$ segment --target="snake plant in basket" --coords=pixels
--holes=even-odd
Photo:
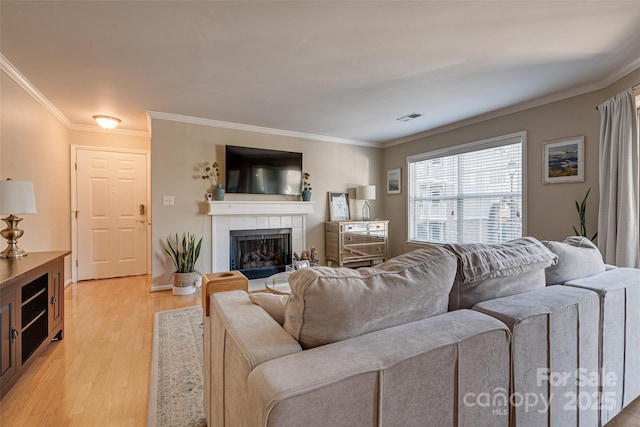
[[[580,236],[585,237],[592,241],[593,241],[597,238],[598,232],[596,232],[590,239],[587,233],[586,226],[586,202],[590,192],[590,187],[580,204],[576,199],[575,203],[577,212],[579,217],[580,225],[580,231],[573,225],[574,234]]]
[[[196,243],[195,236],[189,233],[183,236],[181,242],[176,232],[174,243],[170,238],[166,238],[167,246],[162,248],[172,260],[176,269],[174,274],[173,291],[173,295],[188,295],[194,293],[199,283],[199,275],[195,268],[195,264],[199,257],[202,243],[202,238]]]

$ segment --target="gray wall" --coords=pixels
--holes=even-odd
[[[224,182],[224,148],[226,144],[303,152],[303,170],[309,173],[313,191],[312,200],[315,204],[315,213],[307,217],[306,249],[315,246],[322,262],[324,258],[324,222],[328,219],[327,192],[350,192],[352,217],[360,218],[362,202],[355,202],[355,186],[372,184],[378,187],[378,200],[371,202],[372,218],[382,218],[382,212],[380,200],[382,189],[382,149],[333,143],[195,124],[189,124],[164,120],[152,119],[152,218],[153,223],[152,242],[152,256],[153,286],[168,285],[173,268],[161,247],[167,236],[189,232],[203,237],[203,248],[198,265],[199,272],[211,272],[210,236],[211,217],[206,214],[205,194],[209,189],[209,182],[201,180],[202,169],[198,166],[218,160],[222,167],[220,176]],[[297,200],[298,197],[227,194],[224,200]],[[174,196],[175,206],[162,206],[162,199],[164,195]]]
[[[561,240],[573,233],[572,226],[579,226],[578,216],[575,207],[575,200],[581,201],[587,190],[591,188],[587,206],[587,229],[590,234],[597,232],[597,220],[599,189],[598,164],[600,115],[595,107],[612,96],[640,82],[640,70],[637,70],[604,89],[499,117],[384,149],[383,169],[402,167],[403,190],[401,195],[383,195],[384,215],[390,222],[390,252],[395,255],[406,250],[407,230],[407,187],[406,158],[411,155],[521,131],[527,131],[526,165],[527,169],[527,212],[528,227],[526,234],[545,240]],[[578,183],[544,184],[542,172],[543,143],[574,136],[585,136],[585,181]]]
[[[170,233],[190,231],[206,237],[210,230],[209,217],[203,213],[202,203],[207,187],[198,177],[197,164],[222,159],[224,144],[232,144],[304,152],[304,169],[311,173],[317,212],[308,220],[307,246],[317,246],[320,256],[324,254],[324,222],[327,217],[326,192],[349,190],[353,200],[353,187],[372,183],[378,186],[378,200],[371,202],[372,218],[390,219],[391,255],[402,253],[407,236],[406,211],[406,159],[408,155],[524,130],[528,132],[527,166],[528,170],[528,234],[543,239],[562,239],[573,232],[571,226],[579,224],[573,201],[581,199],[588,188],[592,188],[588,204],[587,223],[589,232],[595,232],[597,223],[599,114],[594,107],[623,90],[640,83],[640,70],[636,70],[605,89],[445,132],[408,143],[383,149],[354,146],[159,120],[152,120],[153,139],[96,132],[70,131],[4,73],[0,73],[2,93],[2,113],[0,131],[0,178],[33,180],[36,192],[38,213],[26,216],[22,223],[25,233],[19,243],[28,251],[70,249],[70,144],[152,149],[152,249],[154,283],[167,284],[171,270],[159,244]],[[542,184],[542,143],[576,135],[584,135],[586,144],[586,178],[584,183]],[[384,194],[386,170],[394,167],[403,167],[403,193],[397,196]],[[209,241],[198,266],[202,272],[209,270]],[[161,206],[162,195],[174,195],[177,203],[172,207]],[[352,216],[360,218],[361,202],[352,201]],[[70,264],[67,258],[67,279]]]

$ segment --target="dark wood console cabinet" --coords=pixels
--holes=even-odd
[[[34,359],[39,355],[53,339],[63,339],[64,319],[64,258],[70,251],[31,252],[26,257],[7,259],[0,259],[0,398],[4,396],[9,389]]]

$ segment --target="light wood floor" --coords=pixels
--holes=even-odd
[[[174,296],[168,291],[150,293],[151,284],[149,275],[125,278],[81,282],[69,285],[65,291],[65,320],[64,339],[50,344],[43,355],[36,360],[0,402],[0,426],[84,426],[145,426],[153,330],[154,312],[201,304],[200,292],[187,296]]]
[[[82,282],[68,286],[65,291],[65,338],[61,341],[51,343],[43,355],[37,359],[0,402],[0,426],[50,427],[77,426],[145,426],[153,328],[153,316],[155,312],[201,304],[200,292],[190,296],[173,296],[170,291],[150,293],[150,276],[134,277]],[[640,398],[609,423],[606,427],[640,427]]]

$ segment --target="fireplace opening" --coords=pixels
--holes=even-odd
[[[291,262],[292,252],[291,229],[278,229],[238,230],[230,230],[230,270],[237,270],[241,272],[249,279],[255,279],[268,277],[279,272],[285,271],[285,266]]]

